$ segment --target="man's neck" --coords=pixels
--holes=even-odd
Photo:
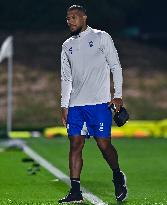
[[[81,31],[82,32],[86,30],[88,26],[87,25],[83,26],[83,27]]]

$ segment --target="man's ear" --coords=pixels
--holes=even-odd
[[[87,16],[85,15],[84,14],[83,18],[86,23],[87,20]]]

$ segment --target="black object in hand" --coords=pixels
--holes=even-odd
[[[124,109],[126,108],[122,106],[121,105],[120,110],[119,112],[116,112],[116,108],[115,108],[114,104],[111,104],[110,108],[115,112],[114,117],[113,118],[118,127],[120,127],[124,125],[128,120],[129,119],[129,115],[126,109]]]

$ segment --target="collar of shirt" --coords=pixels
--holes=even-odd
[[[91,31],[91,27],[87,26],[86,30],[83,31],[78,34],[79,35],[74,36],[74,38],[78,38],[83,37],[89,33]]]

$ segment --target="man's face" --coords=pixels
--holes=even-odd
[[[84,13],[76,9],[73,10],[71,10],[67,12],[67,18],[66,16],[68,27],[69,25],[70,30],[72,35],[76,35],[80,33],[85,25],[86,25],[86,19],[87,17],[83,14]]]

